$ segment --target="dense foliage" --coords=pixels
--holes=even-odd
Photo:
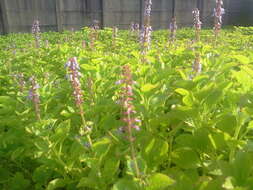
[[[193,43],[194,32],[191,28],[178,31],[176,40],[168,44],[168,31],[155,31],[152,37],[152,46],[143,62],[137,36],[126,31],[120,31],[116,37],[111,29],[99,30],[98,38],[91,47],[89,28],[78,32],[42,33],[40,39],[40,47],[36,47],[32,34],[12,34],[0,37],[0,189],[7,190],[43,189],[90,190],[228,190],[250,190],[253,186],[253,37],[253,28],[235,28],[222,31],[215,44],[212,30],[202,30],[201,35],[201,42]],[[122,108],[118,101],[121,97],[121,85],[116,82],[122,79],[122,68],[125,64],[130,66],[134,82],[132,103],[136,111],[136,116],[141,121],[139,130],[133,130],[133,139],[129,139],[122,127],[125,123],[121,120]],[[87,126],[83,125],[72,91],[71,83],[66,76],[68,70],[63,66],[71,57],[76,57],[80,67],[82,88],[84,101],[82,105]],[[39,97],[40,118],[36,117],[36,111],[29,95],[31,87],[30,76],[36,78]],[[196,48],[201,54],[202,72],[194,77],[192,68]],[[135,148],[138,174],[131,153],[131,142]],[[87,142],[87,132],[92,140],[92,146]],[[91,129],[87,131],[84,127]]]

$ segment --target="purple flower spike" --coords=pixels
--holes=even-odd
[[[75,99],[75,102],[78,107],[83,103],[83,97],[82,93],[81,86],[79,79],[79,78],[81,75],[80,71],[79,73],[80,68],[76,57],[72,57],[74,58],[70,58],[68,62],[64,65],[68,68],[68,75],[67,75],[69,80],[70,80],[73,90],[73,95]]]
[[[152,0],[146,0],[145,3],[145,7],[144,16],[146,16],[150,17],[151,16],[152,4]]]
[[[225,9],[221,6],[223,6],[223,0],[216,0],[216,7],[214,9],[214,18],[215,16],[214,29],[215,37],[217,38],[218,35],[221,29],[222,23],[222,17],[224,13],[225,15]]]
[[[123,79],[121,80],[121,84],[123,85],[121,93],[121,99],[119,102],[121,103],[122,109],[122,120],[125,124],[126,126],[121,128],[128,131],[132,129],[140,130],[140,126],[136,124],[140,124],[141,120],[136,117],[136,113],[137,113],[133,104],[133,95],[134,97],[133,89],[132,85],[134,84],[134,80],[133,82],[131,71],[129,66],[127,65],[125,66],[123,66]]]
[[[142,54],[145,55],[150,48],[151,44],[151,38],[152,28],[150,24],[152,5],[152,1],[150,0],[145,0],[144,17],[144,25],[142,27],[140,34],[140,42],[142,45]]]
[[[119,80],[114,83],[117,85],[123,84],[121,83],[124,81],[121,80]]]
[[[31,89],[30,87],[28,98],[31,99],[34,105],[35,109],[36,116],[39,121],[40,119],[40,108],[39,106],[40,102],[39,93],[37,91],[39,87],[38,83],[36,81],[34,76],[32,76],[32,78],[31,76],[29,80],[31,83]]]
[[[40,44],[39,45],[40,35],[40,28],[39,24],[40,24],[38,20],[35,20],[32,27],[32,34],[33,34],[35,39],[36,47],[39,48]]]
[[[173,17],[169,27],[170,31],[170,38],[172,42],[174,42],[176,37],[177,26],[176,19],[177,18]]]
[[[198,9],[196,8],[192,11],[194,18],[194,23],[195,33],[197,41],[200,41],[200,30],[201,32],[202,22],[200,20],[200,13]]]

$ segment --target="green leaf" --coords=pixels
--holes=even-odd
[[[240,152],[237,153],[235,160],[232,166],[233,166],[233,176],[235,177],[236,183],[239,186],[243,186],[247,182],[247,178],[250,176],[252,169],[252,156],[248,153],[240,151]]]
[[[241,63],[246,64],[250,63],[250,59],[247,57],[243,55],[235,55],[231,57],[237,60]]]
[[[235,129],[237,125],[237,121],[235,116],[233,115],[222,115],[219,119],[217,123],[216,124],[216,128],[220,129],[220,130],[229,134],[232,136],[234,133]]]
[[[19,157],[21,156],[21,155],[25,150],[25,148],[24,147],[20,147],[18,148],[14,151],[13,151],[11,155],[11,159],[14,160]]]
[[[80,67],[87,71],[96,71],[97,69],[97,67],[89,64],[81,64]]]
[[[175,181],[166,175],[159,173],[155,173],[157,174],[153,174],[149,179],[149,184],[147,190],[166,190],[167,188],[175,183]]]
[[[124,179],[119,180],[115,185],[114,183],[112,190],[138,190],[138,187],[136,182],[132,180]]]
[[[86,187],[92,188],[96,187],[97,181],[91,178],[83,177],[79,182],[77,186],[77,188]]]
[[[104,177],[104,178],[108,180],[112,178],[117,172],[119,168],[120,160],[115,157],[109,157],[109,158],[105,160],[104,166],[102,174]]]
[[[192,106],[194,102],[194,98],[193,96],[189,91],[182,88],[179,88],[174,91],[176,92],[183,96],[183,99],[182,100],[184,104],[188,106]]]
[[[93,148],[94,151],[97,157],[101,157],[101,158],[106,155],[109,150],[111,146],[111,140],[108,138],[104,138],[98,141],[99,142],[94,143]]]
[[[193,97],[192,95],[188,95],[183,98],[183,103],[188,106],[192,106],[194,102]]]
[[[61,115],[67,118],[71,116],[71,115],[68,111],[64,110],[62,110],[60,114]]]
[[[145,159],[150,167],[154,167],[160,164],[167,158],[168,148],[169,146],[167,142],[161,139],[155,138],[151,136],[147,135],[140,140],[142,144],[143,148],[141,154],[142,154],[142,158]]]
[[[51,176],[53,172],[53,171],[49,169],[49,168],[44,165],[43,165],[39,167],[34,171],[32,179],[37,183],[44,184],[46,184],[51,177]]]
[[[30,185],[30,181],[24,178],[23,174],[19,172],[18,171],[12,179],[11,177],[10,184],[10,189],[13,190],[27,189]]]
[[[183,96],[186,96],[190,94],[188,90],[182,88],[178,88],[174,91]]]
[[[146,84],[141,87],[141,91],[144,92],[148,92],[152,90],[158,86],[157,84],[155,85],[154,85],[150,83]]]
[[[233,182],[232,184],[233,178],[231,177],[227,177],[225,180],[225,181],[222,186],[223,188],[228,189],[234,189]]]
[[[61,187],[65,187],[66,184],[64,179],[58,178],[56,179],[55,179],[49,182],[48,186],[47,186],[46,190],[53,190]]]
[[[9,180],[12,173],[11,174],[11,170],[10,172],[9,169],[4,167],[3,165],[0,165],[0,184],[2,181],[6,181]]]
[[[189,148],[178,148],[172,152],[172,161],[180,167],[184,169],[192,169],[196,168],[200,166],[200,162],[199,157],[196,152]]]

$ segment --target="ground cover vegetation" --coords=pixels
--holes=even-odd
[[[100,30],[97,23],[80,31],[73,31],[40,33],[39,22],[35,21],[31,34],[11,34],[0,37],[0,189],[9,190],[41,189],[92,190],[249,190],[253,187],[253,54],[253,28],[234,27],[221,30],[221,17],[223,13],[221,1],[217,1],[215,24],[214,29],[202,29],[198,9],[193,10],[194,22],[194,29],[190,28],[177,30],[176,18],[172,19],[169,30],[152,31],[150,24],[151,1],[146,1],[145,23],[142,29],[134,22],[129,31],[107,28]]]

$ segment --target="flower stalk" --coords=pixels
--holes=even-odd
[[[196,8],[191,12],[193,13],[194,21],[194,25],[195,31],[196,41],[199,42],[200,42],[200,35],[202,24],[202,22],[200,20],[200,10],[199,12],[198,8]]]
[[[133,81],[130,67],[128,65],[124,65],[126,66],[123,66],[122,73],[123,79],[118,82],[118,84],[123,84],[121,95],[122,116],[122,121],[126,124],[123,128],[124,132],[128,133],[127,134],[127,139],[129,140],[130,144],[131,158],[134,164],[134,166],[136,173],[136,177],[140,177],[140,173],[138,165],[136,156],[136,152],[134,144],[133,129],[138,130],[136,131],[140,130],[138,123],[141,121],[135,116],[136,112],[133,103],[133,87],[134,81]]]
[[[214,28],[215,42],[217,42],[217,39],[219,35],[222,25],[222,15],[225,14],[225,9],[221,6],[223,6],[223,0],[216,0],[216,7],[214,9]]]
[[[195,29],[195,34],[196,42],[197,44],[195,45],[199,46],[200,44],[199,45],[200,39],[200,35],[202,24],[202,22],[200,20],[200,10],[199,12],[198,8],[196,8],[191,12],[193,13],[194,23],[193,25]],[[195,74],[196,75],[200,73],[201,73],[202,69],[200,52],[199,51],[199,47],[196,47],[195,58],[192,68]]]
[[[176,17],[173,17],[171,21],[169,29],[170,29],[170,41],[173,42],[175,41],[176,37],[176,32],[178,27],[177,26]]]
[[[151,20],[152,1],[153,0],[145,0],[144,17],[144,24],[140,33],[140,40],[142,47],[142,55],[145,56],[150,48],[151,44],[151,40],[152,28],[150,24]]]
[[[14,77],[17,82],[19,85],[20,92],[23,93],[24,91],[25,85],[26,83],[24,78],[24,74],[22,73],[16,73],[18,74],[14,74]]]
[[[99,40],[98,39],[98,30],[100,29],[99,25],[99,21],[98,20],[94,20],[92,26],[90,28],[89,38],[90,42],[90,47],[93,51],[95,47],[95,41]]]
[[[37,83],[35,78],[33,75],[31,78],[30,76],[31,87],[29,91],[29,99],[31,99],[34,105],[36,117],[36,118],[39,122],[41,119],[40,112],[40,108],[39,103],[40,105],[40,100],[38,90],[40,87],[38,83]]]
[[[131,22],[130,29],[130,36],[132,37],[136,37],[140,32],[140,27],[138,23]]]
[[[38,48],[40,47],[40,28],[39,24],[40,24],[38,20],[35,20],[33,23],[32,29],[32,33],[34,37],[35,41],[35,45],[37,49]]]
[[[80,112],[80,115],[86,136],[90,146],[92,146],[92,142],[89,133],[90,133],[90,129],[87,125],[87,123],[84,116],[84,112],[82,104],[83,104],[83,94],[81,88],[81,84],[79,79],[81,75],[80,71],[79,73],[80,68],[76,57],[72,57],[74,58],[70,58],[68,62],[64,66],[68,68],[68,77],[71,83],[71,84],[73,91],[73,95],[75,102],[76,107],[78,107]]]
[[[112,45],[115,49],[116,46],[116,43],[118,35],[118,29],[115,25],[113,28],[112,41]]]

